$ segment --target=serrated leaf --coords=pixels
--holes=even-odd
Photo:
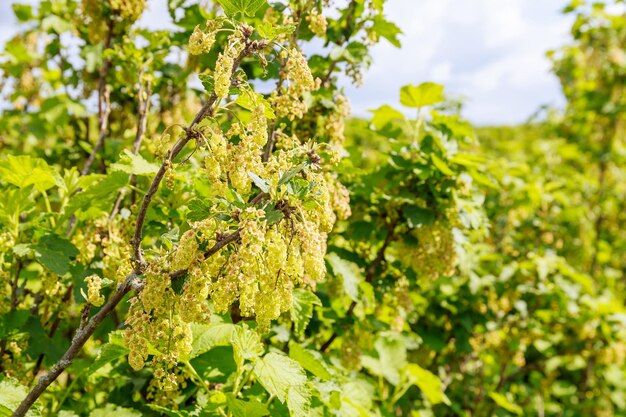
[[[253,111],[259,105],[263,106],[264,114],[267,119],[275,119],[276,117],[271,105],[261,94],[251,91],[245,91],[240,95],[239,95],[235,101],[239,106],[249,111]]]
[[[96,358],[93,362],[88,369],[87,374],[91,374],[104,366],[109,363],[126,356],[130,351],[126,348],[117,344],[105,343],[100,349],[98,354]]]
[[[10,183],[20,188],[24,188],[33,185],[38,191],[42,192],[51,188],[56,185],[62,185],[63,181],[60,175],[42,159],[38,158],[33,158],[27,155],[20,155],[18,156],[8,155],[5,160],[0,161],[0,180]]]
[[[299,344],[293,342],[289,344],[289,356],[300,364],[303,368],[319,378],[326,380],[330,380],[332,377],[327,367],[320,354],[317,352],[306,349]]]
[[[294,31],[296,26],[293,24],[283,25],[277,26],[269,22],[262,22],[258,24],[257,23],[256,28],[260,36],[268,40],[272,40],[281,35],[286,34],[290,34]]]
[[[113,201],[116,197],[119,191],[128,181],[128,175],[122,172],[113,172],[106,176],[98,175],[92,175],[81,177],[80,185],[83,189],[83,191],[73,196],[65,211],[65,215],[69,217],[79,211],[85,212],[95,209],[100,209],[109,211]]]
[[[199,221],[203,220],[211,216],[211,205],[207,201],[197,198],[190,201],[187,205],[189,211],[187,213],[187,219],[192,222]]]
[[[225,14],[230,17],[234,17],[235,15],[240,14],[251,17],[253,17],[258,10],[267,3],[266,0],[217,0],[219,4],[223,7]]]
[[[444,87],[441,85],[429,82],[425,82],[417,86],[413,85],[407,85],[401,88],[400,97],[401,104],[408,107],[415,108],[419,108],[432,105],[443,101],[443,93]]]
[[[343,279],[344,288],[349,297],[354,301],[358,301],[359,297],[359,285],[364,279],[359,268],[355,263],[342,259],[335,253],[331,253],[326,256],[326,258],[331,266],[335,276],[340,277]]]
[[[450,404],[450,401],[445,394],[443,384],[439,378],[428,370],[421,368],[418,364],[410,363],[404,368],[403,377],[407,378],[409,383],[417,386],[424,394],[430,403],[434,405],[441,403]]]
[[[287,406],[289,410],[290,417],[310,417],[310,402],[311,394],[309,388],[304,385],[295,385],[288,388],[287,399]]]
[[[255,360],[264,353],[264,346],[258,333],[242,326],[235,326],[235,329],[231,336],[231,342],[233,346],[235,363],[242,370],[245,360]]]
[[[269,194],[270,188],[270,187],[268,183],[263,179],[256,174],[250,171],[248,171],[248,175],[252,180],[256,186],[264,192]]]
[[[267,208],[267,207],[264,209],[265,213],[265,219],[268,225],[277,224],[284,217],[283,213],[279,210],[273,209],[273,207],[271,208]]]
[[[315,305],[320,306],[322,305],[318,297],[310,291],[298,288],[293,291],[292,304],[290,311],[291,320],[294,324],[294,333],[298,336],[302,336],[313,315],[313,310]]]
[[[195,323],[191,325],[192,337],[193,337],[192,346],[192,350],[189,359],[192,359],[204,353],[217,346],[228,346],[231,342],[232,336],[236,328],[235,324],[227,323],[195,324]]]
[[[401,44],[398,38],[398,35],[402,34],[402,30],[395,24],[385,19],[382,14],[378,14],[374,19],[373,28],[371,29],[391,43],[394,47],[400,48]]]
[[[269,394],[274,396],[284,403],[291,387],[304,385],[307,380],[305,372],[297,362],[285,355],[274,352],[270,352],[258,361],[252,371],[261,384]]]
[[[28,392],[27,388],[10,379],[4,379],[0,381],[0,417],[10,417],[15,409],[19,406],[22,401],[26,396]],[[31,408],[27,414],[28,417],[40,416],[39,407],[36,405]]]
[[[373,115],[371,122],[374,127],[378,130],[380,130],[390,123],[395,120],[405,120],[405,116],[399,111],[392,107],[388,105],[383,105],[377,109],[370,111]]]
[[[33,248],[35,252],[37,260],[43,265],[51,271],[59,275],[64,275],[69,271],[70,263],[79,253],[78,249],[68,240],[57,235],[52,234],[48,234],[43,236]]]
[[[129,150],[124,150],[124,154],[120,156],[120,162],[111,164],[111,171],[120,171],[139,176],[150,176],[155,174],[159,171],[159,166],[146,160],[140,154],[134,154]]]
[[[406,347],[403,339],[392,333],[387,333],[380,336],[376,341],[374,346],[379,357],[365,356],[362,357],[363,366],[370,370],[374,374],[383,377],[388,380],[391,384],[396,385],[400,382],[401,374],[401,370],[406,364]]]
[[[229,410],[234,417],[263,417],[269,415],[269,411],[265,404],[253,398],[248,401],[241,400],[236,398],[230,393],[227,396],[227,405]]]
[[[214,78],[213,76],[204,74],[201,74],[198,76],[205,90],[208,94],[212,94],[214,91],[214,84],[215,86]]]

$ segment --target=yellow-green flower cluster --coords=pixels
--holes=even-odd
[[[317,36],[322,38],[326,35],[327,27],[327,22],[325,16],[317,11],[318,10],[314,8],[306,18],[307,22],[308,20],[310,30]]]
[[[212,31],[205,33],[199,25],[195,27],[194,31],[191,36],[188,43],[188,50],[191,55],[200,55],[206,53],[210,51],[215,41],[216,31]]]
[[[417,247],[409,246],[401,242],[398,245],[398,256],[405,264],[409,265],[421,276],[434,279],[440,276],[452,276],[456,270],[457,258],[456,245],[452,228],[446,226],[439,221],[430,226],[424,226],[414,229],[412,233],[418,242]]]
[[[130,23],[132,23],[139,19],[145,8],[145,0],[109,0],[111,10],[115,13],[119,15],[122,19]]]
[[[230,89],[233,70],[235,60],[243,50],[245,46],[245,38],[242,31],[247,29],[245,27],[241,27],[229,36],[227,45],[223,52],[220,53],[216,63],[214,75],[214,90],[216,95],[220,98],[226,98]]]
[[[98,275],[92,275],[85,278],[85,282],[87,283],[88,290],[87,297],[87,301],[94,306],[98,307],[102,305],[105,300],[103,295],[101,294],[102,280]]]
[[[150,353],[154,354],[150,363],[154,369],[154,377],[158,382],[159,388],[167,391],[177,388],[175,368],[181,358],[187,356],[191,351],[191,335],[189,323],[185,322],[179,313],[180,297],[172,289],[170,275],[161,271],[162,265],[157,263],[151,265],[145,275],[145,286],[142,292],[135,298],[131,300],[131,308],[126,321],[127,327],[125,338],[129,351],[129,363],[134,369],[139,370],[145,366]],[[149,351],[148,341],[149,341],[153,352]]]
[[[320,85],[319,79],[315,80],[312,75],[306,59],[298,49],[292,48],[281,52],[281,58],[286,60],[283,72],[288,85],[280,90],[273,92],[271,100],[276,112],[279,117],[287,117],[291,120],[298,118],[302,118],[308,109],[306,104],[303,99],[304,94],[318,89]]]
[[[241,131],[241,140],[237,145],[231,147],[232,151],[229,159],[227,168],[232,185],[239,192],[244,194],[250,191],[252,182],[248,173],[251,172],[260,175],[264,172],[261,156],[263,148],[267,141],[268,136],[267,129],[267,120],[264,114],[265,109],[263,105],[259,105],[252,111],[250,121],[246,128]]]
[[[339,149],[343,149],[343,144],[345,140],[344,131],[346,118],[350,116],[351,112],[351,107],[347,98],[343,94],[339,94],[334,97],[335,108],[330,114],[326,116],[321,126],[323,127],[323,133],[328,139],[329,144]]]

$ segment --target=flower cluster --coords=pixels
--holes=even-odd
[[[103,295],[101,294],[102,280],[98,275],[92,275],[85,278],[85,282],[87,283],[88,291],[86,298],[89,303],[97,307],[102,305],[105,300]]]
[[[397,250],[398,256],[405,264],[409,265],[421,276],[434,279],[440,276],[452,276],[456,270],[457,259],[456,244],[452,228],[445,225],[440,221],[436,221],[433,225],[418,227],[411,232],[418,242],[416,247],[411,246],[401,241]]]
[[[306,104],[303,99],[303,95],[308,92],[317,90],[320,85],[320,79],[314,79],[312,75],[306,59],[297,48],[293,48],[281,52],[281,58],[286,61],[283,71],[288,85],[272,93],[271,101],[275,108],[276,112],[279,117],[287,117],[291,120],[298,118],[302,118],[308,109]]]
[[[216,95],[220,98],[227,98],[231,84],[233,69],[235,61],[245,48],[245,42],[249,35],[250,31],[249,27],[242,25],[234,33],[229,36],[226,48],[218,56],[215,68],[214,77],[214,89]]]
[[[111,10],[116,14],[120,16],[124,21],[131,23],[136,21],[140,17],[143,12],[145,8],[145,0],[109,0]]]
[[[307,22],[308,20],[310,30],[318,37],[322,38],[326,35],[327,27],[327,22],[325,16],[317,11],[318,10],[314,8],[306,18]]]
[[[189,40],[188,45],[188,50],[191,55],[200,55],[206,53],[210,51],[215,41],[217,30],[213,30],[205,33],[198,24],[195,28]]]
[[[295,47],[284,54],[284,75],[289,83],[285,90],[267,100],[243,83],[239,87],[242,102],[246,103],[244,117],[237,117],[224,126],[216,116],[198,128],[196,139],[205,177],[215,195],[224,196],[236,193],[242,200],[255,202],[245,207],[241,205],[224,207],[223,202],[214,201],[209,211],[213,214],[204,220],[193,222],[180,238],[175,248],[153,260],[145,273],[143,291],[133,299],[127,322],[126,342],[130,350],[129,362],[134,369],[141,369],[147,362],[153,367],[156,387],[168,392],[176,388],[175,364],[190,353],[190,323],[209,321],[212,311],[223,313],[236,311],[239,316],[255,318],[259,331],[267,331],[273,321],[291,308],[294,287],[314,287],[326,274],[325,259],[327,236],[338,218],[345,219],[350,213],[348,191],[333,174],[324,170],[321,165],[337,162],[338,158],[333,146],[322,146],[276,131],[273,136],[282,138],[274,153],[264,156],[264,151],[269,139],[270,127],[267,117],[301,117],[306,109],[302,96],[320,85],[313,79],[306,58]],[[218,56],[214,76],[215,94],[221,98],[227,97],[233,78],[233,64],[242,52],[251,29],[243,25],[230,36],[224,51]],[[197,29],[190,41],[190,49],[204,50],[204,34]],[[167,160],[168,173],[174,171]],[[326,162],[318,153],[329,156]],[[210,250],[218,244],[221,250]]]

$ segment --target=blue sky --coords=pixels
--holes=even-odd
[[[385,11],[388,19],[395,22],[404,32],[402,38],[403,48],[398,50],[384,41],[372,50],[374,63],[365,76],[365,84],[358,89],[345,82],[355,115],[365,115],[367,111],[387,103],[392,104],[398,102],[398,90],[403,84],[433,81],[445,84],[447,93],[455,97],[464,97],[466,104],[464,115],[476,124],[498,124],[523,122],[542,104],[561,105],[563,101],[557,79],[550,74],[550,64],[544,52],[567,42],[571,18],[560,13],[566,0],[388,0]],[[148,0],[149,9],[140,24],[158,28],[169,26],[169,18],[165,9],[166,0]],[[4,43],[17,29],[10,7],[12,1],[0,0],[0,43]],[[25,0],[34,4],[38,0]]]

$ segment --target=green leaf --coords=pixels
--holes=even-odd
[[[27,388],[10,379],[6,379],[0,380],[0,417],[7,417],[11,416],[13,412],[19,405],[26,396],[28,392]],[[30,417],[40,416],[41,414],[37,405],[33,406],[26,415]]]
[[[234,417],[260,417],[267,416],[269,412],[268,408],[261,402],[260,402],[254,398],[248,401],[244,401],[236,398],[229,392],[227,395],[227,404],[228,408]]]
[[[276,118],[275,114],[270,103],[260,94],[252,91],[244,90],[241,95],[239,95],[235,101],[239,106],[249,111],[253,111],[257,106],[262,105],[264,109],[264,114],[266,118],[271,120]]]
[[[425,82],[418,86],[412,85],[407,85],[401,88],[400,97],[401,104],[408,107],[415,108],[419,108],[432,105],[440,102],[444,100],[443,93],[444,87],[441,85],[429,82]]]
[[[288,389],[287,400],[287,404],[289,411],[290,417],[310,417],[310,402],[311,394],[309,388],[304,385],[296,385],[291,387]]]
[[[248,360],[255,360],[263,354],[265,350],[259,334],[255,331],[242,326],[235,326],[235,329],[231,336],[231,342],[233,346],[235,363],[236,362],[239,369],[242,369],[245,361]]]
[[[270,352],[258,361],[252,371],[261,384],[269,394],[274,396],[284,403],[291,387],[300,386],[304,385],[307,381],[305,372],[299,364],[294,360],[283,354],[274,352]]]
[[[104,210],[109,211],[112,203],[122,186],[128,182],[128,175],[122,172],[113,172],[106,176],[98,175],[97,174],[81,177],[81,185],[83,191],[73,196],[65,211],[65,215],[68,217],[76,213],[77,217],[88,217],[88,215],[84,216],[78,216],[77,212],[79,211],[92,213],[98,210]]]
[[[190,360],[208,351],[217,346],[225,346],[230,345],[232,337],[237,327],[233,324],[229,323],[194,324],[191,325],[192,337],[193,337],[192,346],[192,350],[190,354]]]
[[[201,74],[198,76],[205,90],[208,94],[210,94],[214,92],[214,80],[213,76],[204,74]]]
[[[256,25],[256,29],[261,37],[269,40],[273,40],[280,35],[293,33],[297,25],[292,24],[284,25],[277,26],[269,22],[262,22]]]
[[[93,410],[89,415],[89,417],[108,417],[112,416],[119,417],[142,417],[142,413],[136,410],[131,409],[122,407],[109,403],[104,407]]]
[[[443,391],[444,389],[443,384],[439,378],[429,371],[422,368],[418,365],[410,362],[404,369],[403,376],[407,378],[409,383],[418,387],[424,394],[430,403],[434,405],[439,403],[450,404],[449,400]]]
[[[278,183],[278,185],[286,184],[309,165],[305,162],[291,168],[284,173],[282,175]]]
[[[398,38],[398,35],[402,34],[402,30],[398,26],[393,23],[386,20],[381,14],[377,14],[374,20],[372,29],[379,35],[386,39],[395,47],[400,48],[401,44]]]
[[[451,176],[455,175],[454,171],[452,171],[445,161],[444,161],[436,155],[435,154],[431,154],[431,159],[436,168],[445,175],[450,176]]]
[[[270,189],[270,187],[268,183],[263,179],[256,174],[250,171],[248,171],[248,175],[253,181],[255,185],[265,193],[269,193]]]
[[[33,18],[33,9],[32,5],[26,4],[21,4],[17,3],[12,5],[13,11],[17,19],[21,22],[25,22]]]
[[[187,219],[192,222],[196,221],[200,221],[210,217],[211,213],[211,205],[205,200],[196,198],[190,201],[187,205],[189,211],[187,213]]]
[[[359,297],[359,285],[364,279],[359,268],[355,263],[342,259],[335,253],[331,253],[326,256],[326,258],[331,266],[334,274],[338,277],[342,277],[345,291],[353,301],[358,301]]]
[[[490,392],[489,395],[492,400],[499,406],[512,413],[519,415],[523,415],[523,409],[519,406],[513,403],[504,395],[500,394],[496,392]]]
[[[329,371],[319,352],[317,352],[306,349],[299,344],[292,341],[289,345],[289,356],[296,361],[305,369],[321,379],[328,380],[332,379],[332,376]]]
[[[26,155],[21,155],[17,156],[7,155],[6,160],[0,161],[0,179],[16,186],[20,188],[24,188],[30,185],[34,185],[37,190],[41,192],[63,183],[61,176],[41,158],[32,158]]]
[[[70,31],[73,29],[72,23],[71,22],[56,15],[50,15],[42,19],[41,25],[42,29],[47,32],[53,32],[59,34]]]
[[[140,154],[134,154],[129,150],[124,150],[124,154],[120,156],[120,162],[111,164],[111,170],[116,171],[120,171],[139,176],[151,176],[157,173],[159,169],[159,166],[146,160]]]
[[[265,219],[268,225],[277,224],[284,216],[284,214],[279,210],[274,209],[274,205],[268,205],[268,206],[264,208],[265,214]]]
[[[416,206],[405,206],[403,209],[403,214],[407,221],[409,227],[413,228],[417,227],[421,225],[425,226],[429,226],[433,224],[435,220],[435,215],[432,210]]]
[[[475,170],[470,170],[469,173],[472,177],[477,183],[493,189],[495,190],[499,190],[500,189],[499,185],[490,179],[490,178],[483,174]]]
[[[48,234],[43,236],[33,248],[36,253],[37,260],[43,265],[51,271],[59,275],[64,275],[69,271],[70,263],[79,253],[78,249],[68,240],[57,235],[52,234]]]
[[[399,111],[392,107],[388,105],[383,105],[377,109],[370,111],[373,115],[371,122],[374,127],[378,130],[382,129],[390,123],[395,120],[405,120],[405,116]]]
[[[267,4],[266,0],[217,0],[218,2],[223,8],[226,15],[231,18],[240,13],[246,16],[253,17],[258,10],[262,7]]]
[[[302,336],[313,315],[313,310],[315,305],[320,306],[322,305],[318,297],[313,292],[298,288],[293,290],[292,303],[290,311],[291,320],[294,324],[294,333],[298,336]]]
[[[374,345],[379,358],[363,355],[362,360],[363,366],[370,370],[374,375],[382,376],[395,386],[400,382],[402,371],[406,364],[406,348],[404,340],[395,334],[391,333],[387,333],[380,336],[376,341]]]
[[[87,374],[91,374],[93,373],[107,364],[126,356],[130,351],[126,348],[117,344],[107,343],[101,347],[97,356],[93,363],[89,366]]]

